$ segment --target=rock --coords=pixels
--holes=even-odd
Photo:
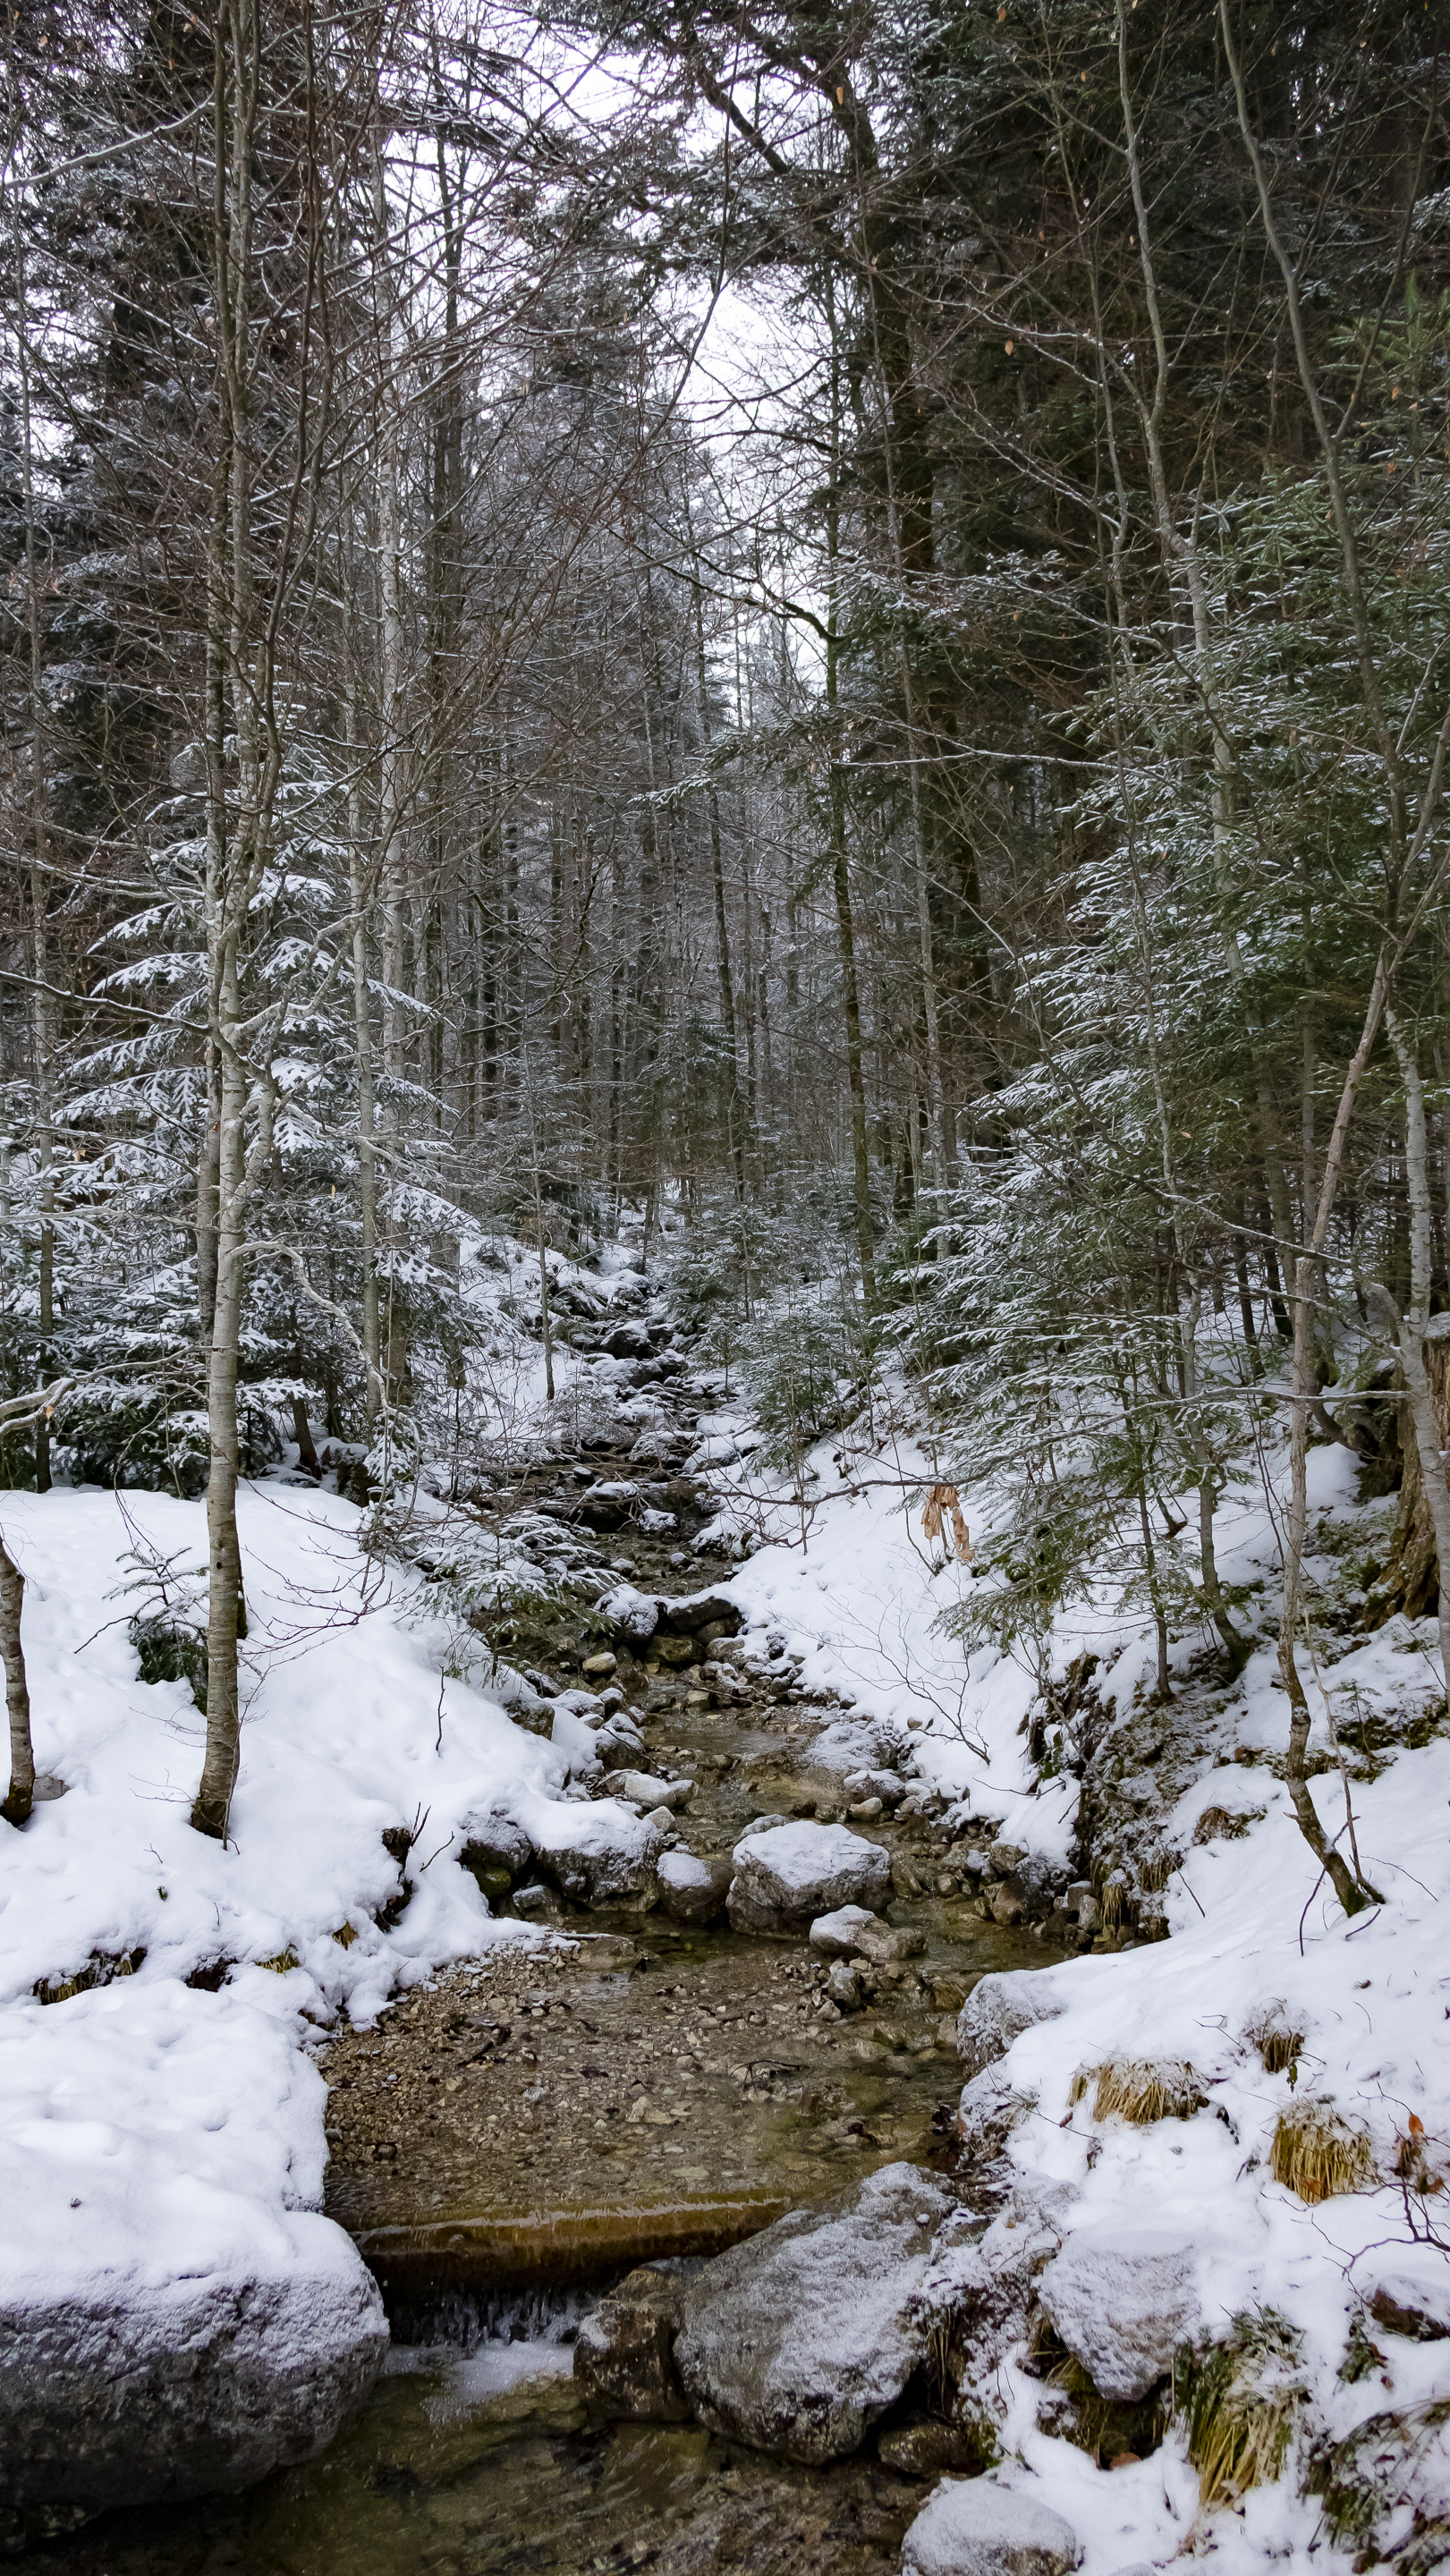
[[[581,1667],[581,1671],[586,1678],[593,1680],[607,1679],[617,1668],[617,1659],[612,1651],[602,1650],[586,1658]]]
[[[611,1800],[576,1805],[552,1803],[539,1809],[542,1820],[535,1826],[537,1867],[573,1902],[585,1906],[621,1904],[648,1910],[658,1902],[657,1864],[665,1842],[660,1829]]]
[[[704,2267],[685,2288],[674,2364],[699,2416],[712,2430],[814,2466],[854,2451],[870,2425],[897,2399],[926,2351],[927,2324],[911,2315],[912,2297],[926,2270],[935,2232],[959,2204],[942,2179],[901,2163],[874,2173],[851,2197],[821,2209],[795,2212]]]
[[[860,2009],[863,2001],[863,1991],[859,1967],[839,1957],[832,1964],[828,1972],[826,1990],[830,2000],[843,2012],[852,2012]]]
[[[660,1625],[666,1632],[678,1636],[703,1637],[708,1630],[711,1643],[737,1635],[746,1624],[740,1608],[728,1595],[715,1591],[680,1598],[657,1596]]]
[[[979,2162],[993,2162],[1004,2153],[1008,2138],[1035,2106],[1034,2098],[1013,2088],[997,2065],[982,2068],[963,2089],[957,2115],[957,2126],[965,2155]]]
[[[881,1905],[890,1887],[890,1859],[885,1850],[842,1827],[796,1822],[749,1834],[734,1850],[736,1874],[729,1897],[730,1919],[737,1929],[771,1932],[802,1931],[818,1916],[848,1903]]]
[[[957,2054],[970,2075],[1004,2055],[1018,2036],[1035,2023],[1059,2016],[1065,2007],[1039,1971],[1020,1970],[989,1975],[981,1979],[963,2006],[957,2025]]]
[[[511,1814],[499,1806],[469,1812],[463,1823],[464,1840],[459,1856],[462,1865],[478,1876],[484,1872],[503,1875],[510,1883],[524,1875],[531,1866],[534,1848],[527,1833]]]
[[[653,1636],[660,1620],[656,1600],[625,1582],[607,1594],[598,1605],[599,1616],[611,1622],[621,1638],[633,1646],[640,1646]]]
[[[926,2419],[907,2426],[899,2426],[878,2438],[878,2454],[884,2466],[914,2478],[935,2477],[953,2469],[968,2474],[982,2465],[978,2447],[959,2426],[937,2419]]]
[[[629,1800],[642,1808],[675,1810],[685,1807],[694,1793],[695,1783],[689,1779],[665,1780],[649,1773],[631,1770],[616,1770],[606,1774],[601,1785],[605,1795]]]
[[[680,2282],[646,2266],[630,2273],[581,2325],[574,2349],[573,2375],[577,2390],[592,2404],[611,2416],[660,2421],[686,2421],[692,2412],[673,2365],[672,2346],[680,2320]]]
[[[294,2211],[278,2214],[275,2265],[238,2274],[222,2265],[197,2277],[97,2279],[88,2291],[45,2300],[5,2298],[0,2320],[0,2506],[78,2507],[91,2512],[244,2489],[280,2466],[313,2458],[329,2446],[347,2414],[378,2378],[389,2334],[377,2287],[343,2232],[321,2216]]]
[[[688,1924],[704,1924],[718,1919],[724,1912],[733,1869],[729,1858],[723,1854],[703,1859],[683,1849],[664,1852],[657,1867],[664,1910],[672,1920]]]
[[[579,1518],[597,1532],[608,1533],[620,1528],[628,1516],[634,1499],[635,1489],[631,1486],[597,1486],[588,1490],[580,1499],[576,1507]]]
[[[907,1795],[907,1783],[894,1772],[881,1769],[857,1771],[846,1777],[842,1785],[849,1796],[859,1800],[878,1798],[885,1808],[895,1808]]]
[[[641,1359],[650,1356],[651,1344],[648,1328],[639,1321],[625,1320],[613,1326],[603,1338],[603,1348],[612,1357],[623,1359]]]
[[[918,1931],[905,1927],[893,1927],[874,1919],[863,1927],[855,1945],[861,1955],[875,1964],[894,1964],[922,1954],[925,1948],[925,1937]]]
[[[513,1902],[515,1913],[525,1919],[558,1920],[562,1912],[555,1890],[539,1882],[514,1889]]]
[[[877,1920],[864,1906],[847,1905],[816,1918],[809,1927],[810,1945],[828,1957],[845,1957],[858,1949],[858,1934]]]
[[[1111,2400],[1134,2401],[1146,2396],[1170,2366],[1177,2347],[1196,2333],[1200,2320],[1193,2254],[1180,2245],[1116,2244],[1085,2231],[1073,2238],[1042,2274],[1039,2290],[1042,2305],[1065,2346],[1088,2374],[1100,2395]]]
[[[878,1798],[873,1797],[850,1804],[847,1809],[848,1816],[855,1821],[875,1821],[883,1814],[883,1802]]]
[[[1436,2248],[1407,2246],[1381,2252],[1373,2264],[1369,2309],[1376,2322],[1387,2331],[1421,2342],[1450,2338],[1450,2268]]]
[[[902,2576],[1064,2576],[1079,2564],[1084,2551],[1075,2531],[1061,2516],[1036,2499],[984,2477],[967,2481],[944,2481],[905,2534],[902,2549]]]
[[[699,1640],[690,1635],[657,1635],[650,1643],[650,1658],[670,1668],[681,1669],[703,1660],[704,1650]]]

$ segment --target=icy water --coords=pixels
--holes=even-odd
[[[888,1919],[922,1935],[922,1951],[882,1980],[868,2010],[838,2018],[818,2013],[808,1943],[671,1926],[660,1914],[572,1915],[556,1928],[579,1939],[551,1955],[463,1964],[368,2033],[346,2033],[325,2052],[332,2104],[328,2209],[354,2234],[382,2280],[396,2338],[388,2372],[328,2455],[235,2498],[108,2516],[9,2561],[33,2576],[358,2576],[608,2576],[643,2568],[683,2576],[729,2567],[770,2576],[895,2576],[902,2533],[929,2488],[863,2454],[827,2472],[799,2470],[717,2441],[698,2427],[593,2423],[573,2394],[570,2342],[583,2305],[636,2261],[704,2257],[792,2208],[828,2200],[885,2161],[949,2162],[946,2126],[960,2086],[949,2024],[963,1993],[987,1970],[1050,1964],[1051,1943],[985,1922],[968,1907],[926,1825],[879,1819],[863,1829],[891,1849],[898,1888]],[[769,1704],[764,1686],[738,1706],[687,1709],[688,1677],[637,1694],[648,1767],[696,1777],[686,1830],[695,1849],[727,1849],[758,1813],[843,1812],[841,1781],[812,1758],[826,1712]],[[636,1581],[666,1592],[686,1583],[627,1533]]]

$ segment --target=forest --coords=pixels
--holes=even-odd
[[[1025,1941],[1038,1921],[1101,1958],[1208,1930],[1174,1805],[1213,1763],[1248,1762],[1285,1832],[1231,1900],[1290,1908],[1265,1945],[1286,1995],[1305,1949],[1405,1923],[1411,1830],[1443,1847],[1450,1524],[1450,150],[1439,0],[373,0],[15,0],[0,56],[0,1630],[10,1710],[9,1828],[52,1830],[44,1695],[73,1647],[20,1648],[62,1576],[43,1512],[104,1498],[116,1591],[84,1596],[192,1715],[164,1787],[182,1840],[234,1851],[262,1673],[324,1601],[320,1655],[404,1594],[438,1627],[414,1732],[445,1759],[445,1692],[479,1687],[516,1713],[579,1677],[658,1693],[677,1538],[716,1565],[705,1688],[726,1708],[729,1621],[800,1618],[808,1580],[863,1625],[820,1684],[872,1683],[952,1749],[935,1780],[965,1836],[970,1752],[1009,1853],[1036,1847],[1004,1803],[1079,1785],[1073,1824],[980,1884],[979,1916]],[[249,1495],[326,1490],[360,1547],[275,1596]],[[1406,2092],[1388,2155],[1413,2244],[1444,2259],[1423,2100]],[[150,1944],[121,1911],[69,1956],[27,1949],[21,2001]],[[1332,2504],[1359,2432],[1329,2411],[1316,2454],[1334,2551],[1370,2527]],[[1281,2470],[1203,2471],[1199,2380],[1173,2401],[1207,2510]],[[907,1570],[890,1598],[838,1537],[858,1501]],[[328,1986],[285,1907],[246,1955]],[[1291,2368],[1275,2326],[1233,2346],[1237,2388]],[[1300,2545],[1293,2510],[1246,2532],[1235,2571]],[[1449,2549],[1438,2451],[1413,2508]],[[1157,2446],[1125,2415],[1111,2439],[1139,2467]],[[487,1844],[504,1913],[521,1867]],[[1363,1816],[1400,1779],[1388,1842]],[[425,1837],[426,1787],[387,1870]],[[865,1809],[885,1754],[861,1738]]]

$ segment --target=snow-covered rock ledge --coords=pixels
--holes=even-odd
[[[127,1980],[53,2008],[11,2013],[6,2034],[7,2115],[0,2160],[0,2505],[103,2509],[236,2488],[323,2449],[380,2369],[388,2334],[377,2287],[345,2233],[320,2214],[325,2086],[296,2047],[290,2016],[239,1996]]]

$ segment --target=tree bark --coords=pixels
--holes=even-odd
[[[10,1773],[8,1794],[0,1808],[4,1820],[18,1828],[26,1824],[32,1811],[35,1773],[27,1679],[21,1635],[24,1579],[5,1545],[0,1538],[0,1651],[5,1667],[10,1749]]]

